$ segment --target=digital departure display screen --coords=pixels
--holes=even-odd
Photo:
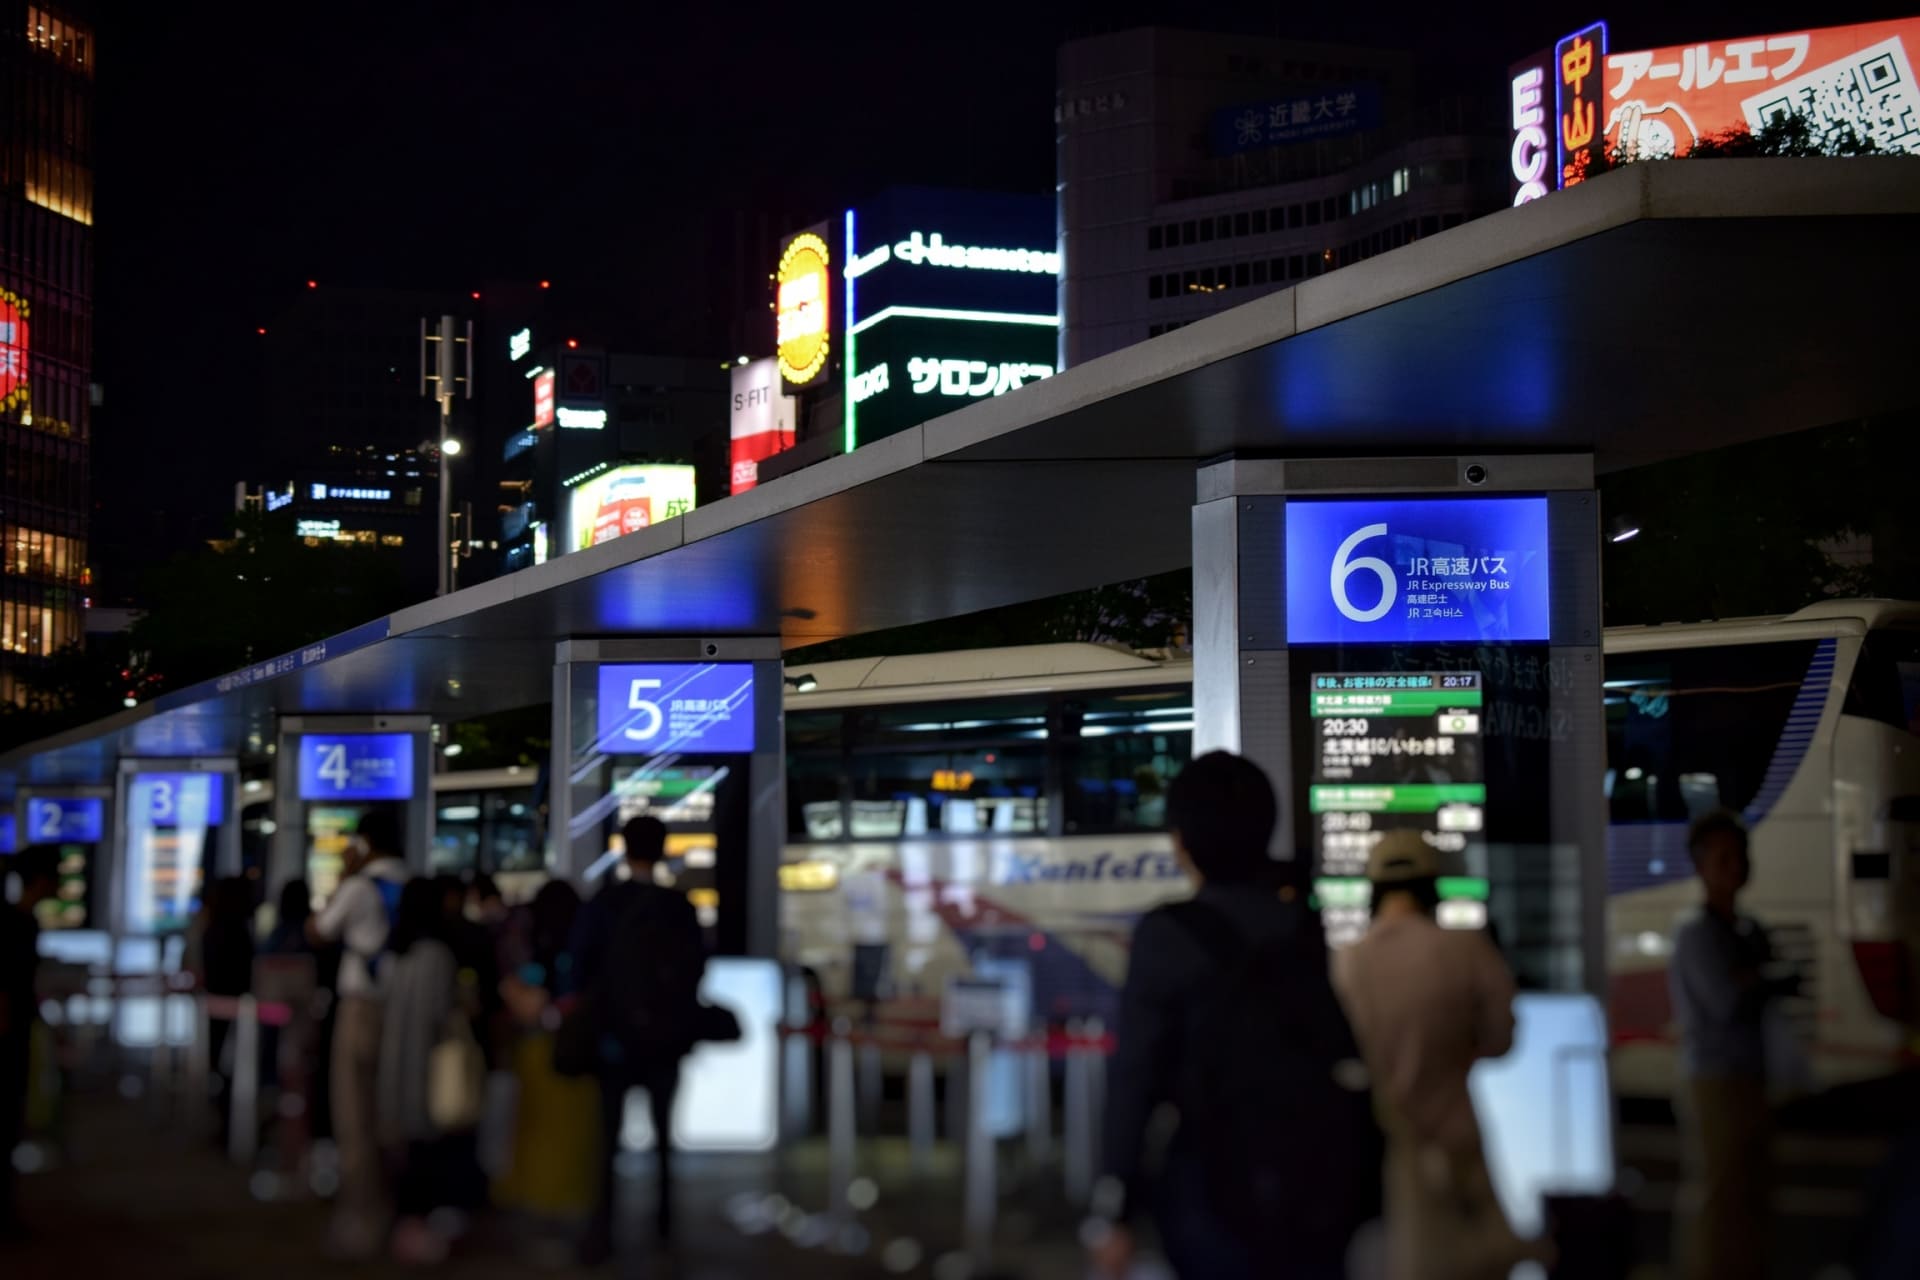
[[[1435,849],[1458,855],[1484,831],[1487,793],[1481,747],[1482,684],[1478,671],[1315,674],[1312,679],[1310,709],[1316,750],[1308,796],[1325,923],[1336,941],[1365,931],[1367,902],[1363,884],[1338,883],[1364,880],[1369,852],[1382,834],[1395,829],[1415,829]]]

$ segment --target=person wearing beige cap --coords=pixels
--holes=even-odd
[[[1462,1280],[1503,1277],[1520,1261],[1542,1258],[1543,1248],[1516,1238],[1494,1195],[1468,1085],[1469,1070],[1477,1060],[1504,1055],[1512,1045],[1514,980],[1506,964],[1484,932],[1444,930],[1436,922],[1440,857],[1419,831],[1399,830],[1382,835],[1369,856],[1373,922],[1365,938],[1336,956],[1334,978],[1369,1068],[1388,1146],[1385,1180],[1388,1276],[1395,1280]]]

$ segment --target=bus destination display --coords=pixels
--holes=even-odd
[[[1461,854],[1484,831],[1486,788],[1481,744],[1483,689],[1480,672],[1453,672],[1316,674],[1312,679],[1310,708],[1315,750],[1308,798],[1313,827],[1317,887],[1330,942],[1349,941],[1363,933],[1367,922],[1366,863],[1374,843],[1389,829],[1418,830],[1450,869],[1464,869]]]

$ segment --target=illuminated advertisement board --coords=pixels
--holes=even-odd
[[[28,394],[29,319],[30,307],[26,299],[0,288],[0,411],[8,410],[25,401]]]
[[[1561,39],[1556,45],[1552,69],[1555,78],[1557,171],[1561,188],[1583,181],[1600,138],[1598,128],[1603,112],[1600,104],[1603,66],[1607,51],[1607,29],[1605,23],[1597,23]]]
[[[795,407],[793,398],[784,394],[775,358],[768,358],[733,367],[731,375],[730,430],[731,493],[738,494],[758,485],[758,462],[794,445]]]
[[[901,187],[846,212],[842,228],[845,265],[841,275],[847,347],[843,360],[846,448],[889,435],[974,400],[1007,393],[1053,373],[1057,358],[1059,257],[1053,203],[1048,197]]]
[[[10,813],[0,813],[0,856],[11,855],[17,851],[16,822],[14,815]]]
[[[656,754],[664,752],[753,752],[755,745],[752,663],[706,663],[607,664],[599,667],[596,749],[609,754]]]
[[[1290,644],[1385,644],[1407,642],[1524,642],[1548,640],[1550,633],[1547,500],[1535,497],[1288,501],[1285,512],[1287,639]]]
[[[1509,69],[1508,95],[1512,189],[1516,205],[1582,180],[1590,161],[1604,155],[1629,160],[1684,156],[1701,138],[1738,130],[1757,131],[1785,115],[1806,118],[1815,141],[1838,140],[1845,130],[1889,153],[1920,153],[1920,93],[1915,87],[1910,54],[1920,39],[1920,18],[1703,41],[1648,50],[1616,52],[1608,47],[1606,23],[1595,23]]]
[[[802,388],[818,384],[826,376],[831,345],[833,302],[832,257],[827,238],[826,226],[793,235],[782,247],[775,275],[776,346],[778,367],[783,381],[792,388]]]
[[[533,380],[534,419],[533,425],[536,429],[552,425],[555,420],[555,373],[551,370],[546,370],[536,375]]]
[[[1630,157],[1684,156],[1698,138],[1741,127],[1756,131],[1781,115],[1805,115],[1817,139],[1844,127],[1888,152],[1920,152],[1920,93],[1914,85],[1911,51],[1920,39],[1920,18],[1736,38],[1608,55],[1605,60],[1604,133],[1608,147]]]
[[[695,508],[696,468],[689,465],[646,464],[620,466],[600,474],[576,487],[569,496],[569,550],[582,550],[648,527],[653,523],[685,514]]]
[[[414,735],[401,734],[308,735],[301,737],[297,792],[302,801],[366,800],[410,800],[414,789]]]

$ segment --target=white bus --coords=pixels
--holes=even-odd
[[[1129,931],[1142,911],[1188,890],[1163,834],[1165,785],[1192,754],[1191,660],[1067,643],[790,666],[787,702],[789,835],[781,872],[783,957],[816,970],[830,999],[880,994],[904,1005],[936,999],[946,979],[983,955],[1029,963],[1038,1015],[1109,1016],[1125,969]],[[1885,1074],[1910,1055],[1913,907],[1895,892],[1908,826],[1920,826],[1920,605],[1836,600],[1785,617],[1614,629],[1606,633],[1609,985],[1617,1086],[1628,1095],[1668,1094],[1675,1069],[1665,961],[1675,925],[1697,900],[1684,840],[1688,821],[1711,808],[1733,809],[1751,825],[1754,872],[1744,905],[1772,929],[1776,951],[1803,974],[1803,996],[1791,1005],[1823,1086]],[[487,785],[455,773],[434,780],[443,820],[464,816]]]

